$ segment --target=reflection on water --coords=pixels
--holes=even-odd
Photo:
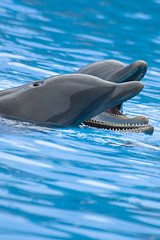
[[[86,64],[103,59],[116,59],[128,64],[139,59],[145,60],[149,67],[147,74],[143,81],[145,88],[139,95],[124,104],[124,113],[130,116],[147,115],[155,129],[153,136],[142,134],[114,132],[106,130],[89,128],[82,126],[78,128],[56,128],[8,119],[0,118],[0,210],[0,239],[6,240],[79,239],[114,239],[121,240],[160,239],[160,220],[159,216],[160,204],[159,178],[160,170],[159,162],[160,150],[159,136],[160,132],[160,87],[159,48],[160,40],[159,29],[160,21],[159,16],[160,4],[159,0],[152,0],[136,2],[132,1],[125,2],[119,1],[98,1],[84,0],[68,1],[14,0],[0,1],[0,34],[1,90],[44,78],[52,75],[72,73]]]

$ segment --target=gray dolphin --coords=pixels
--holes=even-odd
[[[22,120],[39,123],[51,123],[57,126],[73,126],[78,125],[91,118],[92,118],[108,109],[118,105],[138,94],[143,88],[143,84],[139,82],[135,81],[118,84],[107,81],[94,76],[83,74],[66,74],[45,79],[29,83],[16,88],[0,91],[0,114],[5,117],[9,117]]]
[[[102,79],[110,82],[121,83],[127,82],[138,81],[142,79],[145,74],[147,70],[147,64],[143,61],[139,60],[127,66],[123,63],[119,61],[113,60],[102,60],[104,61],[95,62],[88,65],[82,68],[77,71],[78,74],[86,74],[96,76]],[[121,104],[110,108],[91,119],[85,122],[86,125],[115,130],[130,131],[136,131],[140,132],[153,133],[154,129],[151,125],[148,125],[148,118],[145,116],[139,116],[130,118],[121,113],[120,108],[121,110]]]

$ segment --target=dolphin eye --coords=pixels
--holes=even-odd
[[[32,85],[35,87],[42,85],[41,84],[41,82],[36,82]]]

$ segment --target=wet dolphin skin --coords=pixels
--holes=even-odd
[[[149,133],[153,133],[153,127],[147,124],[149,120],[143,116],[132,118],[125,117],[119,110],[122,103],[135,96],[143,89],[143,84],[138,81],[144,76],[148,65],[142,61],[138,61],[128,66],[127,66],[120,62],[112,60],[106,60],[88,65],[74,74],[68,74],[51,77],[23,85],[19,87],[6,90],[0,92],[0,114],[5,117],[9,117],[22,120],[39,123],[50,123],[56,126],[76,126],[82,123],[91,126],[124,131],[129,130]]]

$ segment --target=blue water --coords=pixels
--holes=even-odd
[[[81,67],[92,62],[105,59],[116,59],[128,64],[140,59],[145,60],[148,64],[148,71],[143,81],[145,86],[143,91],[137,96],[124,104],[124,113],[129,116],[144,115],[148,116],[155,130],[152,136],[141,133],[126,133],[81,127],[77,128],[65,128],[53,129],[39,126],[29,123],[0,118],[0,240],[33,240],[64,239],[89,240],[93,239],[114,240],[160,240],[160,116],[160,0],[125,1],[113,0],[44,0],[0,0],[0,90],[18,86],[28,82],[59,74],[73,73]]]

